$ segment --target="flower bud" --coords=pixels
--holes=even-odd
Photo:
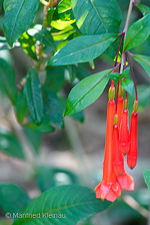
[[[137,160],[138,151],[137,138],[137,125],[138,113],[133,111],[131,115],[130,133],[130,147],[129,151],[127,155],[127,162],[128,166],[132,169],[136,166]]]

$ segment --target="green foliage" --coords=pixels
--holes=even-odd
[[[74,225],[79,221],[84,220],[89,217],[106,209],[110,206],[110,203],[106,201],[102,202],[101,200],[96,199],[94,191],[88,188],[74,185],[74,186],[69,185],[67,186],[61,186],[53,188],[45,192],[39,197],[32,202],[23,212],[24,213],[31,213],[40,214],[40,218],[31,218],[28,222],[28,218],[21,218],[14,221],[13,225],[30,223],[31,224],[36,224],[40,223],[42,225],[55,224],[57,220],[58,225],[59,224],[65,224]],[[60,215],[64,216],[66,218],[46,218],[46,215],[53,215],[54,213]]]
[[[56,50],[55,42],[54,42],[52,37],[50,33],[51,32],[46,29],[47,28],[42,27],[39,23],[38,25],[36,25],[31,29],[28,30],[28,34],[33,37],[37,40],[44,44],[45,46],[50,47],[53,51],[57,51]]]
[[[149,170],[145,170],[143,173],[144,175],[144,179],[147,186],[150,192],[150,171]]]
[[[143,16],[148,15],[146,14],[150,13],[150,7],[147,6],[142,4],[138,4],[138,7],[141,12],[142,12]]]
[[[49,89],[45,89],[42,94],[43,96],[44,110],[44,114],[45,118],[56,125],[60,128],[63,128],[64,124],[63,122],[62,115],[63,111],[62,106],[56,94]]]
[[[133,94],[134,84],[132,80],[128,79],[124,79],[121,81],[121,85],[124,90],[126,90],[131,96]]]
[[[97,57],[103,53],[115,40],[116,39],[115,34],[101,34],[103,35],[90,36],[90,35],[76,38],[67,43],[64,47],[53,56],[48,64],[49,65],[65,65],[79,63],[86,62],[96,58]]]
[[[10,183],[0,183],[0,206],[3,211],[3,212],[8,213],[8,212],[12,215],[17,213],[21,213],[31,202],[31,200],[25,191],[18,186]]]
[[[30,114],[32,118],[36,123],[40,123],[42,119],[43,115],[43,102],[41,90],[41,85],[39,80],[38,75],[35,69],[31,68],[28,72],[24,88],[24,92],[26,96],[27,102],[27,104],[29,108]]]
[[[115,0],[104,0],[106,1],[101,0],[97,0],[89,1],[91,0],[83,1],[75,0],[71,0],[73,9],[74,17],[75,15],[77,25],[78,27],[84,35],[100,34],[118,32],[120,23],[122,19],[121,12],[118,5]]]
[[[150,78],[150,57],[142,55],[133,55],[134,59],[142,66]]]
[[[75,113],[76,113],[84,109],[93,103],[102,93],[109,79],[107,76],[111,70],[106,70],[88,77],[80,81],[71,91],[68,97],[66,109],[65,116]]]
[[[139,20],[133,24],[132,24],[127,33],[124,46],[124,50],[126,51],[135,47],[136,47],[144,42],[148,37],[150,33],[150,12],[148,15]]]
[[[18,38],[28,29],[32,22],[39,5],[39,0],[19,0],[17,1],[5,0],[4,3],[5,16],[4,19],[4,30],[6,39],[10,46],[14,45],[13,44],[16,40]]]
[[[4,59],[0,58],[0,88],[3,93],[9,97],[9,98],[14,105],[16,95],[15,78],[15,74],[12,67],[7,63]]]
[[[8,130],[4,128],[1,127],[0,130],[0,150],[5,154],[9,156],[18,158],[24,160],[25,158],[24,154],[23,149],[19,141],[15,135]]]

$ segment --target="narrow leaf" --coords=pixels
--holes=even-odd
[[[29,108],[30,114],[32,118],[36,123],[40,123],[43,115],[43,103],[41,91],[41,85],[38,76],[37,71],[36,73],[35,69],[31,68],[28,72],[26,82],[24,88],[24,92],[26,96],[27,102]]]
[[[48,64],[49,65],[65,65],[79,63],[83,62],[87,62],[93,59],[94,59],[103,53],[115,40],[116,39],[115,34],[101,34],[103,35],[89,36],[91,35],[87,36],[78,37],[74,39],[69,42],[60,50],[52,57]]]
[[[31,200],[25,191],[18,186],[14,184],[8,183],[0,183],[0,207],[3,211],[5,213],[10,213],[10,216],[14,216],[11,214],[15,213],[13,214],[21,213],[31,202]]]
[[[77,25],[78,27],[84,35],[99,34],[105,33],[118,32],[118,31],[122,18],[121,12],[119,7],[116,1],[114,0],[104,0],[106,1],[100,0],[88,0],[84,1],[78,0],[71,0],[73,9],[74,17],[75,15]]]
[[[150,12],[149,14],[136,22],[132,24],[127,33],[124,46],[124,50],[126,51],[130,49],[138,46],[144,42],[148,37],[150,33]]]
[[[25,113],[27,109],[27,103],[25,93],[24,95],[23,91],[20,91],[17,96],[16,98],[15,105],[15,112],[18,122],[22,124],[24,120],[25,116]]]
[[[134,59],[142,66],[150,78],[150,57],[149,56],[139,55],[133,55]]]
[[[45,192],[30,204],[23,212],[24,213],[34,214],[39,215],[39,218],[21,218],[16,220],[12,225],[32,224],[49,225],[56,224],[67,225],[65,224],[74,225],[79,221],[84,220],[89,217],[108,208],[112,204],[108,202],[96,199],[94,191],[88,188],[74,185],[74,186],[69,185],[67,186],[61,186],[52,188]],[[49,215],[53,215],[54,214],[59,215],[63,215],[64,218],[57,217],[45,218]]]
[[[149,13],[150,13],[150,7],[147,6],[142,4],[138,4],[137,6],[142,13],[144,17],[146,15]]]
[[[0,58],[0,88],[1,90],[5,95],[9,97],[9,98],[12,102],[14,104],[16,96],[16,91],[15,80],[15,76],[13,68],[7,63],[4,59]]]
[[[9,0],[5,0],[4,3],[4,9],[5,13],[4,20],[4,32],[7,40],[10,46],[12,46],[13,43],[28,29],[32,22],[39,5],[40,0],[19,0],[15,1]]]
[[[107,77],[108,73],[112,71],[110,70],[106,70],[101,72],[90,76],[82,80],[73,88],[69,94],[66,107],[65,116],[75,113],[76,113],[84,109],[90,105],[94,102],[95,102],[97,98],[101,95],[109,79],[109,77]]]

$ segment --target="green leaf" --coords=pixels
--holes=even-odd
[[[124,79],[121,81],[121,85],[124,90],[126,90],[131,96],[133,94],[134,86],[133,80],[128,79]]]
[[[78,0],[71,0],[73,9],[73,12],[76,19],[76,22],[78,27],[84,35],[87,34],[87,35],[98,34],[107,33],[118,32],[118,31],[122,18],[121,12],[119,7],[116,1],[114,0],[104,0],[106,1],[100,0],[88,0],[84,1]]]
[[[65,224],[73,225],[77,224],[78,221],[84,220],[89,217],[108,208],[111,204],[109,202],[96,199],[94,191],[88,188],[74,185],[74,186],[68,185],[70,186],[61,186],[53,188],[45,192],[30,204],[23,212],[24,213],[31,213],[39,214],[41,218],[26,218],[18,219],[12,224],[14,225],[18,225],[30,223],[31,225],[34,224],[47,225],[58,224],[67,225]],[[53,216],[55,214],[62,215],[66,218],[55,217]],[[54,217],[47,219],[49,218],[45,218],[46,216],[47,215],[51,215]],[[44,214],[44,216],[41,215]]]
[[[52,57],[48,64],[49,65],[65,65],[79,63],[86,62],[91,60],[94,59],[102,54],[115,40],[116,39],[115,34],[101,34],[103,35],[89,36],[91,35],[87,36],[78,37],[74,39],[69,42]]]
[[[7,42],[5,37],[1,37],[0,35],[0,50],[8,50],[10,48]]]
[[[33,153],[37,154],[38,156],[40,147],[41,141],[41,137],[42,137],[40,132],[39,132],[35,130],[29,129],[28,127],[24,127],[23,130],[26,137],[28,141],[32,147],[33,149]]]
[[[41,85],[39,80],[38,75],[35,69],[31,68],[32,69],[28,70],[27,77],[24,88],[24,92],[26,96],[27,102],[29,108],[30,114],[32,118],[36,123],[40,123],[42,119],[43,115],[43,103],[41,89]]]
[[[9,0],[5,0],[4,3],[5,16],[4,19],[4,32],[7,40],[10,46],[12,46],[15,41],[28,29],[32,22],[39,5],[40,0],[19,0],[15,1]]]
[[[16,98],[15,105],[15,114],[19,123],[22,124],[24,120],[25,116],[25,113],[27,109],[27,103],[25,93],[24,95],[23,91],[20,91],[17,96]]]
[[[59,6],[57,6],[55,11],[51,22],[51,26],[59,30],[63,30],[64,29],[75,22],[75,17],[74,19],[73,13],[71,7],[71,1],[69,0],[63,0],[57,5]]]
[[[60,67],[58,66],[56,67],[54,67],[48,68],[46,75],[46,78],[43,86],[47,88],[49,88],[53,91],[57,93],[62,87],[65,81],[64,74],[64,68],[60,66]]]
[[[16,96],[16,91],[15,80],[15,76],[13,68],[7,63],[4,59],[0,58],[0,88],[3,93],[8,96],[12,103],[14,104]]]
[[[144,178],[145,182],[150,192],[150,171],[149,170],[145,170],[144,172],[143,170]]]
[[[142,66],[150,78],[150,57],[149,56],[139,55],[133,55],[134,59]]]
[[[111,70],[106,70],[101,72],[90,76],[82,80],[73,88],[69,94],[67,101],[66,111],[65,112],[65,116],[75,113],[76,113],[84,109],[90,105],[94,102],[95,102],[97,98],[101,95],[109,79],[107,76]]]
[[[137,6],[142,13],[144,17],[146,15],[149,13],[150,13],[150,7],[147,6],[142,4],[138,4]]]
[[[53,37],[54,41],[59,41],[64,39],[65,41],[67,37],[68,38],[71,34],[75,32],[74,28],[72,27],[74,26],[69,26],[64,29],[60,31],[57,30],[53,28],[52,27],[51,34]]]
[[[54,131],[55,129],[51,124],[49,120],[43,115],[43,118],[41,123],[40,124],[36,124],[32,121],[29,121],[29,122],[26,126],[30,129],[37,132],[44,133],[49,133]]]
[[[150,86],[146,85],[139,85],[137,88],[138,92],[139,104],[138,108],[139,112],[143,111],[150,103]]]
[[[12,214],[21,213],[31,202],[31,200],[25,191],[18,186],[14,184],[8,183],[0,183],[0,207],[3,211],[4,213],[8,213],[8,211],[11,215],[12,217]]]
[[[53,123],[57,125],[59,128],[63,128],[64,124],[63,122],[62,115],[63,111],[62,106],[56,94],[49,89],[45,89],[42,94],[43,96],[44,107],[44,111],[45,119],[46,117],[48,121]]]
[[[77,175],[70,171],[65,169],[60,168],[56,168],[52,167],[41,166],[38,171],[38,185],[41,191],[43,192],[53,187],[60,185],[75,184],[79,184],[79,180],[77,176]],[[50,179],[47,179],[48,178]]]
[[[36,25],[31,29],[28,30],[28,34],[35,38],[37,40],[38,40],[46,46],[51,48],[53,51],[57,51],[56,50],[55,42],[54,42],[52,37],[50,31],[49,31],[44,27],[41,26],[43,25],[38,24]]]
[[[144,42],[148,37],[150,33],[150,12],[149,14],[136,22],[132,24],[127,33],[124,46],[124,51],[128,51],[130,49],[138,46]]]
[[[26,54],[30,56],[32,59],[37,60],[36,49],[35,45],[36,43],[36,39],[32,37],[26,32],[24,32],[18,40],[20,42],[21,46]]]
[[[0,149],[3,153],[8,155],[9,156],[15,157],[21,159],[25,159],[24,153],[21,145],[19,141],[18,139],[17,141],[17,137],[13,136],[15,135],[11,133],[11,132],[6,129],[1,127],[0,130]]]

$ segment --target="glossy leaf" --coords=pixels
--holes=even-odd
[[[28,29],[32,22],[39,5],[40,0],[19,0],[15,1],[9,0],[5,0],[4,3],[5,16],[4,19],[4,32],[7,40],[10,46],[12,46],[15,41]]]
[[[79,180],[77,176],[77,175],[70,171],[65,169],[60,168],[56,168],[52,167],[41,166],[38,171],[38,185],[41,191],[43,192],[53,187],[60,185],[75,184],[79,184]],[[47,179],[48,178],[50,179]]]
[[[116,0],[104,0],[106,1],[100,0],[88,0],[84,1],[78,0],[71,0],[73,9],[74,17],[75,15],[77,25],[78,27],[84,35],[98,34],[107,33],[118,32],[118,31],[122,18],[121,12]]]
[[[18,186],[14,184],[8,183],[0,183],[0,208],[4,211],[2,212],[7,213],[9,212],[12,217],[12,214],[21,213],[32,201],[29,197],[25,191]]]
[[[134,86],[134,84],[132,80],[128,79],[124,79],[121,81],[121,85],[124,90],[126,90],[131,96],[133,94]]]
[[[59,30],[63,30],[64,29],[75,22],[75,19],[72,12],[71,5],[71,1],[69,0],[64,0],[60,1],[60,2],[56,8],[56,10],[55,10],[53,18],[51,22],[51,26]]]
[[[69,42],[52,57],[48,64],[49,65],[65,65],[78,63],[90,61],[90,60],[94,59],[102,54],[115,40],[116,39],[115,34],[101,34],[103,35],[89,36],[91,35],[87,36],[78,37],[74,39]]]
[[[21,159],[25,159],[24,153],[21,145],[18,139],[14,136],[15,135],[10,132],[10,131],[6,129],[1,127],[0,130],[0,150],[5,154],[9,156],[14,157]]]
[[[41,91],[41,85],[38,76],[37,71],[36,73],[35,69],[32,68],[28,71],[27,76],[27,77],[24,88],[24,92],[26,96],[27,102],[27,104],[29,108],[30,114],[32,118],[36,123],[40,123],[42,119],[43,113],[43,103]]]
[[[106,70],[101,72],[90,76],[82,80],[73,88],[69,94],[67,101],[66,111],[65,112],[65,116],[75,113],[76,113],[84,109],[90,105],[94,102],[95,102],[97,98],[101,95],[109,79],[109,77],[107,77],[108,73],[112,71],[110,70]]]
[[[49,31],[44,27],[41,26],[43,25],[38,24],[36,25],[31,29],[28,30],[28,34],[35,38],[37,40],[38,40],[46,46],[51,48],[54,51],[56,51],[56,47],[52,37],[50,31]]]
[[[44,87],[49,88],[53,91],[57,93],[62,87],[64,83],[65,80],[64,75],[64,68],[60,66],[61,67],[57,66],[59,67],[54,67],[48,68],[46,75],[46,78],[44,83]]]
[[[3,93],[7,96],[8,96],[12,103],[14,104],[16,96],[16,91],[15,80],[15,76],[13,68],[8,64],[9,63],[4,60],[5,59],[0,58],[0,88]]]
[[[36,49],[35,45],[36,43],[36,39],[32,37],[26,32],[24,32],[18,40],[20,42],[21,46],[26,54],[30,56],[32,59],[37,60]]]
[[[147,186],[150,192],[150,171],[149,170],[145,170],[143,173],[144,175],[144,179]]]
[[[139,55],[133,55],[134,59],[142,66],[150,78],[150,57],[149,56]]]
[[[62,106],[56,94],[49,89],[45,89],[42,94],[43,95],[44,109],[45,119],[46,117],[48,121],[53,123],[59,127],[60,128],[62,128],[64,124],[63,123],[62,115],[63,111]]]
[[[59,31],[53,28],[51,31],[51,35],[52,35],[54,40],[57,41],[59,41],[65,39],[70,36],[74,31],[75,33],[74,27],[73,29],[73,25],[72,27],[71,25],[67,27],[61,31]]]
[[[146,15],[149,13],[150,13],[150,7],[147,6],[142,4],[138,4],[138,6],[137,6],[142,13],[144,17]]]
[[[40,214],[40,218],[32,218],[28,219],[26,218],[18,219],[12,224],[15,225],[28,224],[32,225],[34,224],[47,225],[58,224],[67,225],[65,224],[73,225],[77,224],[78,221],[84,220],[89,217],[108,208],[111,204],[109,202],[96,199],[94,191],[88,188],[80,186],[75,186],[77,185],[72,186],[68,185],[70,186],[61,186],[53,188],[45,192],[31,203],[22,213],[26,213],[33,214],[31,213]],[[54,213],[59,215],[63,214],[65,218],[46,218],[46,214],[47,215],[53,215]],[[43,213],[45,216],[42,216]]]
[[[126,51],[130,49],[138,46],[144,42],[148,37],[150,33],[150,12],[149,14],[136,22],[132,24],[127,33],[124,46],[124,50]]]

